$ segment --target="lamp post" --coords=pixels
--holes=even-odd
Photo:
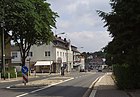
[[[65,34],[65,32],[60,33],[56,34],[56,35]]]
[[[2,21],[1,24],[2,31],[1,38],[1,47],[2,57],[1,61],[3,68],[3,77],[5,81],[5,51],[4,38],[4,21]]]
[[[78,47],[78,49],[83,49],[85,47]]]
[[[2,30],[1,37],[1,50],[2,54],[1,52],[2,56],[1,54],[2,58],[1,61],[3,68],[3,77],[5,81],[5,49],[4,36],[4,28],[5,24],[4,19],[5,12],[4,11],[4,7],[5,5],[4,0],[3,0],[3,4],[2,13],[2,19],[1,26]]]

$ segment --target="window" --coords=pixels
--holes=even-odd
[[[12,52],[12,58],[17,58],[17,52]]]
[[[62,57],[62,52],[60,52],[60,56]]]
[[[33,56],[33,52],[29,52],[28,55],[28,56],[32,57]]]
[[[59,52],[57,50],[57,56],[59,56]]]
[[[45,56],[50,56],[50,51],[45,51]]]

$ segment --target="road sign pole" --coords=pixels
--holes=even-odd
[[[28,81],[28,68],[25,66],[22,67],[22,70],[23,82],[25,86]]]

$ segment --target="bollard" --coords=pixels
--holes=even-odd
[[[8,73],[8,78],[10,81],[10,73]]]
[[[17,72],[15,72],[16,78],[17,80]]]
[[[0,74],[0,81],[1,79],[1,72]]]
[[[34,75],[36,78],[36,71],[34,69]]]
[[[28,70],[28,78],[30,74]]]

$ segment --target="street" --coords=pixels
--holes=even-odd
[[[95,81],[99,76],[103,75],[103,73],[89,72],[75,72],[65,75],[67,77],[73,77],[73,79],[66,82],[65,82],[51,86],[52,87],[46,86],[38,88],[20,88],[10,89],[6,89],[6,86],[4,89],[4,86],[10,85],[10,83],[4,83],[0,84],[1,89],[0,90],[0,97],[83,97],[83,96],[88,89],[94,80]],[[19,83],[20,81],[16,82],[11,82],[11,84],[15,84]],[[43,79],[43,77],[40,77],[42,78],[38,78],[37,80],[39,79]],[[61,75],[55,75],[59,77]],[[44,77],[44,78],[48,78],[46,77]],[[33,80],[35,80],[34,78]]]

